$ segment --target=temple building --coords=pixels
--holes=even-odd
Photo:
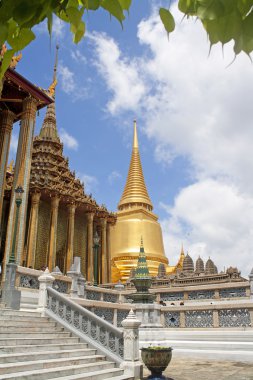
[[[7,262],[11,249],[11,245],[13,238],[13,223],[16,210],[14,199],[14,189],[21,184],[25,190],[23,198],[18,231],[18,245],[15,253],[17,264],[37,269],[48,267],[52,272],[57,266],[63,274],[70,270],[74,256],[81,258],[81,271],[88,281],[93,282],[94,265],[93,252],[93,236],[96,230],[100,236],[98,270],[98,283],[110,282],[111,277],[110,240],[110,227],[116,223],[116,216],[107,210],[105,206],[99,206],[93,197],[85,193],[84,185],[69,168],[68,158],[63,155],[63,146],[58,135],[55,110],[54,91],[57,82],[56,65],[52,84],[47,91],[38,90],[47,100],[47,111],[39,135],[33,138],[36,108],[33,108],[32,129],[29,122],[23,123],[25,128],[29,129],[30,135],[21,134],[19,142],[15,166],[11,165],[5,172],[4,180],[2,186],[3,191],[1,203],[2,207],[1,228],[1,261]],[[1,117],[0,131],[6,131],[5,124],[15,120],[14,115],[9,122],[10,115],[5,116],[9,111],[1,110]],[[1,159],[1,164],[7,166],[8,151],[5,160]],[[7,97],[4,84],[2,96]],[[7,75],[12,74],[12,70],[8,69]],[[30,99],[24,102],[26,107],[26,102],[31,103]],[[4,104],[2,98],[0,104]]]

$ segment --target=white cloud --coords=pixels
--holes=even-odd
[[[65,129],[61,128],[59,131],[60,138],[65,147],[66,147],[73,150],[77,150],[79,145],[77,140],[66,131]]]
[[[76,49],[71,51],[71,56],[73,60],[79,63],[86,64],[87,62],[87,58],[79,51],[81,50]]]
[[[99,183],[96,177],[87,174],[81,173],[77,173],[77,177],[80,178],[81,181],[84,182],[84,186],[86,194],[89,194],[95,192],[97,188]]]
[[[54,17],[53,20],[52,33],[52,37],[58,41],[64,38],[65,35],[66,25],[63,21],[56,17]],[[47,20],[44,21],[39,24],[39,25],[35,27],[37,33],[46,34],[48,34]]]
[[[86,87],[84,86],[80,86],[80,82],[77,81],[75,77],[74,72],[70,70],[67,66],[62,63],[64,62],[60,62],[58,68],[58,73],[61,86],[62,90],[67,94],[72,96],[71,97],[73,101],[85,99],[88,97],[88,92]]]
[[[115,41],[111,38],[104,34],[94,33],[88,36],[90,37],[95,45],[96,53],[98,55],[99,59],[94,60],[94,64],[104,79],[113,96],[107,105],[107,107],[110,113],[115,114],[123,110],[136,110],[140,101],[146,90],[144,82],[140,74],[137,69],[138,67],[138,61],[133,59],[131,60],[124,57]]]
[[[124,111],[134,111],[142,115],[145,133],[155,142],[155,157],[161,162],[172,164],[174,157],[184,157],[188,162],[194,184],[183,189],[176,198],[167,218],[163,224],[166,251],[171,261],[177,262],[182,240],[186,242],[195,259],[200,252],[207,258],[210,253],[220,268],[224,265],[237,265],[247,273],[252,265],[250,249],[252,244],[253,162],[251,156],[253,136],[252,119],[252,106],[253,68],[247,56],[240,55],[231,66],[226,67],[234,58],[231,45],[226,48],[223,59],[221,46],[213,47],[210,57],[207,56],[209,48],[205,32],[198,22],[187,20],[181,22],[182,16],[174,7],[173,12],[176,16],[177,22],[176,31],[171,34],[169,41],[157,13],[142,21],[138,27],[139,42],[145,49],[145,57],[134,59],[123,55],[115,41],[106,35],[93,35],[97,56],[97,68],[104,80],[111,95],[107,108],[112,115],[124,115]]]
[[[58,69],[61,85],[62,88],[65,93],[69,94],[73,93],[76,87],[76,84],[74,78],[74,73],[66,66],[65,66],[61,63],[60,62]]]
[[[236,188],[209,179],[198,182],[183,189],[176,198],[173,207],[167,207],[168,217],[162,223],[167,254],[173,263],[177,262],[181,243],[184,243],[185,249],[189,250],[189,254],[196,260],[200,254],[206,261],[210,255],[220,270],[225,266],[237,266],[247,275],[252,267],[250,242],[253,236],[253,199],[238,192]]]
[[[111,172],[108,176],[108,181],[111,186],[116,180],[117,180],[121,178],[123,176],[117,171],[115,170]]]

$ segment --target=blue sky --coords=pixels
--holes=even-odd
[[[56,106],[58,130],[65,144],[64,154],[69,157],[70,166],[86,184],[87,191],[92,193],[99,203],[105,203],[108,208],[115,211],[125,184],[131,154],[133,119],[137,117],[140,150],[147,188],[162,225],[166,253],[172,263],[176,262],[182,242],[194,259],[200,255],[206,260],[210,255],[221,270],[225,266],[238,265],[246,275],[253,265],[250,258],[253,232],[252,160],[249,153],[252,149],[253,134],[252,130],[252,66],[247,57],[240,56],[231,67],[226,67],[233,59],[231,45],[226,49],[223,59],[221,47],[215,47],[208,59],[209,46],[204,32],[198,23],[186,20],[181,23],[181,15],[173,8],[177,23],[176,30],[168,40],[153,5],[155,1],[134,1],[131,11],[125,22],[123,31],[117,21],[111,19],[103,12],[89,15],[87,21],[88,36],[78,45],[74,45],[68,27],[56,22],[51,44],[44,24],[37,27],[37,38],[23,53],[23,58],[16,69],[39,86],[48,88],[52,77],[56,40],[60,46]],[[44,112],[40,112],[37,122],[36,134],[41,127]],[[16,125],[12,145],[14,147],[18,129]]]

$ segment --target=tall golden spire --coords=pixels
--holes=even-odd
[[[129,169],[128,175],[125,187],[120,201],[118,205],[118,209],[121,210],[131,205],[142,205],[151,211],[154,208],[149,197],[145,183],[142,168],[139,152],[138,142],[136,121],[134,119],[134,132],[132,154]]]
[[[56,118],[55,106],[55,102],[52,103],[47,106],[47,110],[39,136],[41,138],[46,140],[53,141],[60,143],[60,139],[58,135],[57,129]],[[58,57],[58,53],[59,47],[60,46],[56,45],[56,53],[55,60],[53,77],[53,81],[48,90],[50,96],[54,98],[55,98],[55,90],[57,83],[57,73]]]

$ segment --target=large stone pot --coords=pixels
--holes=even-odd
[[[151,347],[153,346],[145,348],[141,348],[141,356],[143,361],[147,368],[151,371],[151,375],[147,378],[149,379],[156,380],[162,380],[167,378],[162,375],[162,373],[167,367],[171,360],[172,356],[172,348],[170,347]]]

